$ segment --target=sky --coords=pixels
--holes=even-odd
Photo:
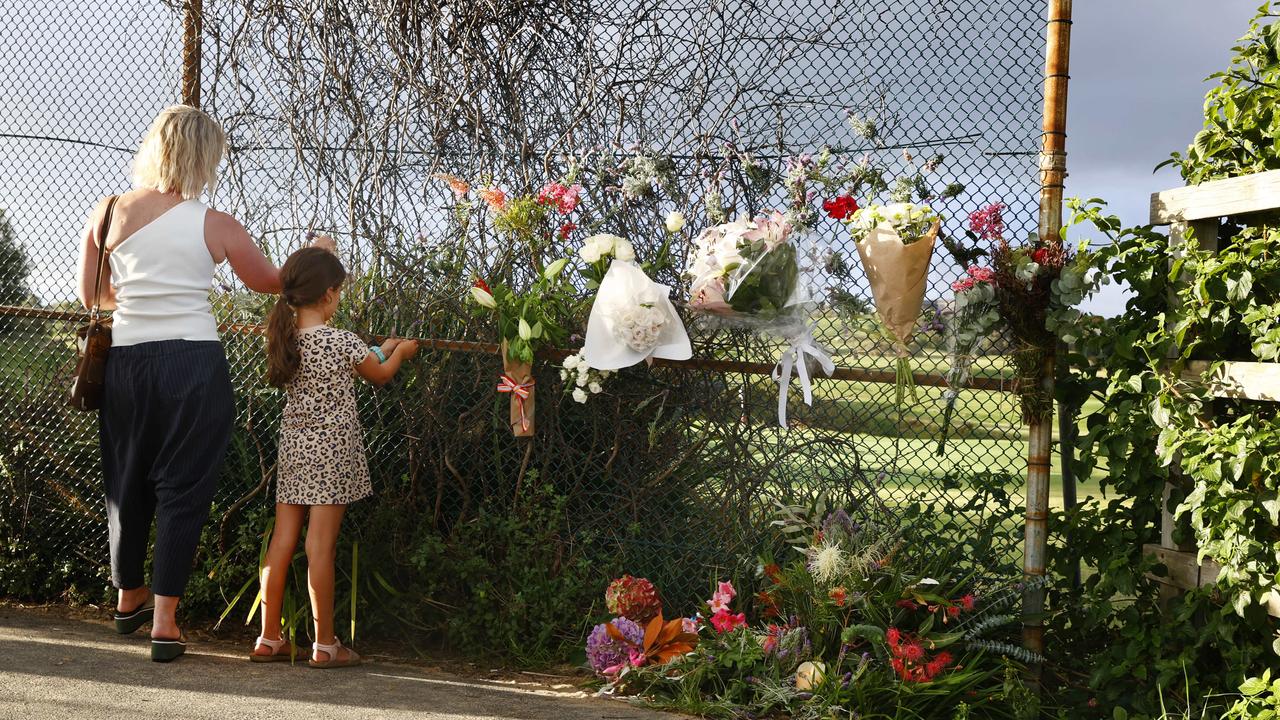
[[[1243,34],[1260,0],[1083,0],[1075,1],[1068,114],[1068,196],[1103,197],[1126,224],[1145,224],[1150,193],[1182,184],[1175,170],[1165,169],[1153,175],[1152,168],[1175,150],[1184,149],[1201,125],[1206,76],[1227,66],[1235,40]],[[48,52],[34,27],[49,27],[48,5],[34,0],[0,3],[0,45],[16,46],[16,57],[44,57],[40,73],[17,73],[23,80],[12,81],[13,70],[0,59],[0,104],[9,110],[0,121],[1,131],[75,137],[116,146],[131,144],[153,112],[165,104],[176,81],[176,68],[167,55],[130,53],[123,63],[94,62],[77,53]],[[129,153],[79,146],[0,141],[0,207],[8,207],[19,225],[79,229],[86,205],[103,190],[97,180],[105,171],[124,180]],[[176,44],[178,28],[172,23],[158,25],[147,3],[139,0],[104,18],[68,12],[60,21],[88,26],[108,22],[110,32],[133,38],[149,48],[167,48]],[[29,154],[33,149],[45,155],[46,162],[89,170],[46,188],[47,201],[39,208],[23,206],[21,193],[34,171]],[[64,265],[36,257],[35,287],[60,288],[68,283]],[[1088,310],[1110,315],[1123,312],[1123,295],[1112,287],[1089,304]],[[111,99],[123,90],[136,100],[126,109]],[[963,5],[953,0],[937,0],[939,8]],[[106,128],[132,128],[129,132],[111,133]]]
[[[1074,3],[1067,126],[1068,177],[1065,189],[1067,197],[1102,197],[1127,226],[1147,223],[1150,193],[1183,185],[1176,169],[1164,168],[1153,175],[1152,169],[1173,151],[1183,151],[1203,124],[1203,96],[1212,85],[1203,81],[1208,75],[1227,68],[1235,41],[1244,34],[1261,0],[1080,0]],[[1108,316],[1123,312],[1123,295],[1113,285],[1092,302],[1088,309]]]

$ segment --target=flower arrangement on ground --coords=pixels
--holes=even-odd
[[[710,717],[861,717],[952,717],[963,703],[967,717],[1018,718],[1030,701],[1015,675],[1020,663],[1040,660],[1019,646],[986,637],[1015,620],[1005,612],[1020,595],[1021,588],[971,578],[955,581],[942,571],[954,564],[948,553],[929,554],[907,549],[918,538],[892,525],[892,512],[828,509],[821,499],[809,506],[779,506],[776,523],[790,557],[761,557],[758,569],[761,590],[753,596],[752,611],[760,616],[754,624],[737,604],[741,598],[732,582],[718,581],[704,607],[711,619],[686,618],[681,629],[690,635],[659,664],[646,659],[628,618],[612,633],[602,624],[587,639],[591,665],[605,683],[603,692],[634,694],[655,706],[692,711]],[[650,633],[660,620],[660,614],[649,622]],[[608,635],[607,653],[597,650]]]
[[[900,202],[888,205],[870,204],[851,213],[844,222],[856,244],[874,297],[876,310],[885,331],[894,341],[897,354],[897,399],[899,406],[908,392],[914,396],[914,385],[909,346],[920,316],[931,257],[942,219],[928,205]]]

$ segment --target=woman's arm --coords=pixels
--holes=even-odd
[[[77,295],[85,309],[91,309],[93,301],[95,278],[100,253],[96,233],[105,213],[107,201],[103,199],[95,208],[85,226],[80,243],[79,264],[77,275]],[[104,264],[101,280],[100,301],[100,308],[104,310],[112,310],[116,308],[115,293],[111,281],[109,264]]]
[[[206,243],[214,257],[215,261],[228,260],[237,277],[251,290],[259,293],[278,294],[281,290],[280,271],[263,253],[243,226],[233,217],[223,212],[208,210],[205,220]]]

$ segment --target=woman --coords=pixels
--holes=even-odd
[[[102,276],[101,308],[115,311],[99,425],[109,527],[112,583],[118,590],[116,631],[129,634],[151,620],[152,660],[165,662],[185,652],[185,640],[175,617],[213,496],[235,415],[228,367],[209,300],[215,267],[225,260],[250,291],[279,293],[280,274],[234,217],[208,208],[197,199],[206,189],[211,195],[226,142],[220,125],[199,109],[180,105],[167,108],[153,121],[134,159],[134,189],[118,197],[106,237],[107,263]],[[95,210],[83,233],[78,282],[78,296],[87,308],[92,305],[100,243],[95,231],[108,208],[105,199]],[[144,584],[144,565],[153,519],[156,533],[150,591]],[[332,249],[331,239],[317,242]]]

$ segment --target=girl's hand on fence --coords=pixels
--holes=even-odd
[[[403,360],[407,360],[413,358],[416,354],[419,348],[417,341],[411,340],[401,340],[395,348],[395,352],[401,355]]]
[[[387,338],[380,346],[381,349],[386,356],[390,357],[396,348],[398,346],[404,342],[402,339],[396,338]]]

